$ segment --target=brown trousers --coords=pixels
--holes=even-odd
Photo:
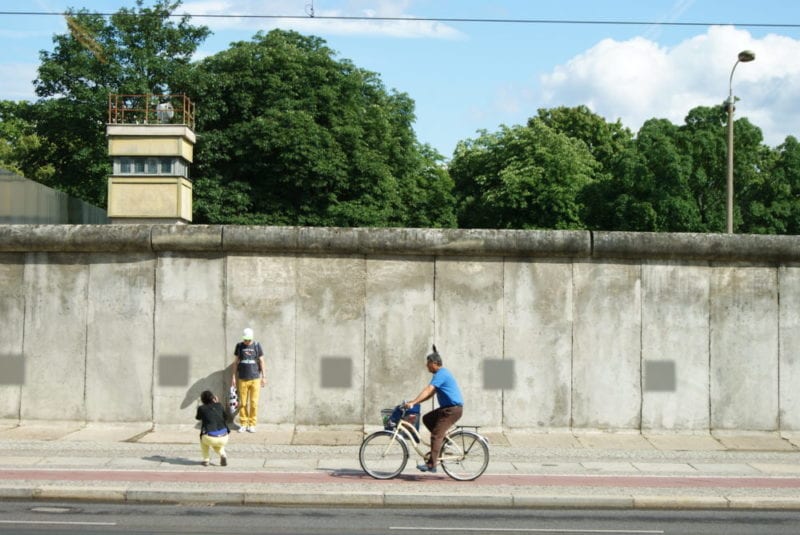
[[[439,454],[446,432],[461,418],[463,411],[463,407],[459,406],[451,406],[449,407],[439,408],[427,413],[423,417],[423,422],[425,426],[431,433],[431,466],[437,466]]]

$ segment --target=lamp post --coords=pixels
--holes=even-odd
[[[733,177],[734,147],[733,143],[734,135],[733,123],[734,105],[734,98],[732,90],[732,81],[734,72],[737,65],[741,62],[749,62],[755,60],[755,53],[749,50],[745,50],[738,53],[738,58],[731,71],[729,82],[729,95],[727,103],[728,116],[727,165],[727,234],[733,234]]]

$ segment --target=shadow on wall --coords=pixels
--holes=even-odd
[[[210,390],[219,398],[220,402],[224,405],[227,398],[228,389],[227,385],[231,384],[228,372],[224,369],[216,371],[205,377],[197,380],[189,387],[181,404],[181,409],[185,409],[192,405],[196,405],[199,401],[201,393],[205,390]]]

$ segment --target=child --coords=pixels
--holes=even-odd
[[[227,466],[227,456],[224,448],[228,441],[229,430],[225,421],[225,417],[224,410],[217,398],[210,390],[202,391],[201,398],[202,405],[198,406],[197,410],[196,419],[201,421],[201,431],[200,436],[201,452],[203,459],[202,463],[204,467],[209,465],[209,448],[213,448],[220,456],[220,462],[221,466]]]

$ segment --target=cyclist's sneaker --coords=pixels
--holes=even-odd
[[[417,469],[423,472],[436,473],[437,473],[437,468],[429,465],[425,463],[422,463],[417,466]]]

